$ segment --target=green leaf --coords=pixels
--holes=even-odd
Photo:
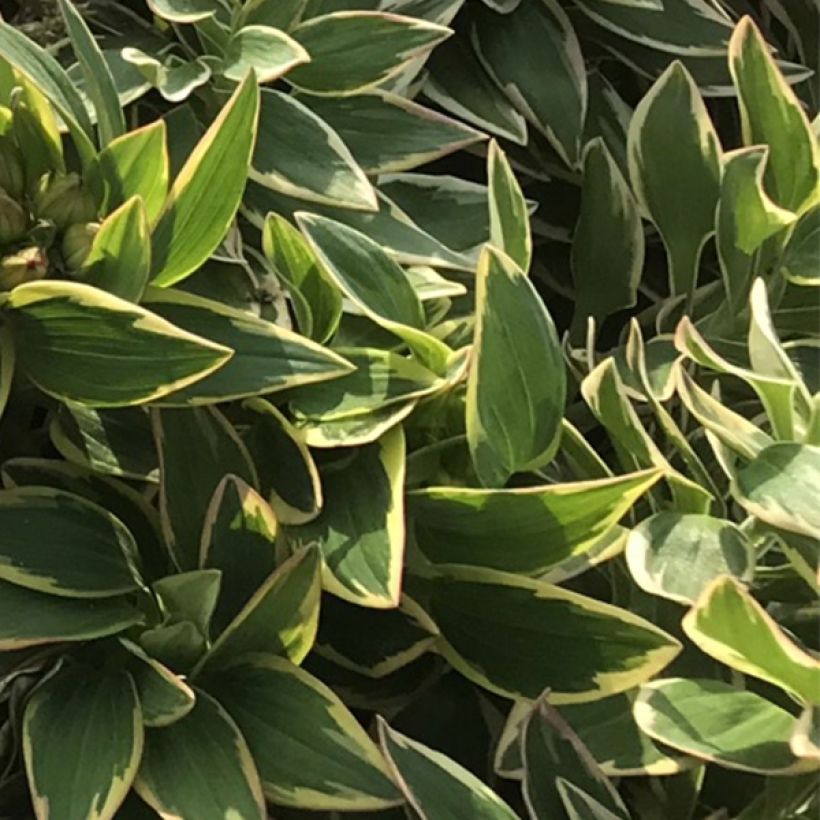
[[[258,655],[207,677],[204,685],[217,696],[240,726],[257,764],[266,796],[277,804],[324,810],[374,810],[399,803],[400,796],[387,771],[385,764],[371,740],[334,693],[316,678],[281,657]]]
[[[670,678],[643,685],[634,708],[636,720],[640,728],[655,740],[698,758],[727,768],[761,774],[794,774],[814,767],[798,760],[790,751],[789,740],[796,721],[788,712],[750,691],[744,691],[719,681]]]
[[[144,303],[170,323],[234,351],[230,360],[215,373],[167,396],[162,403],[176,406],[210,404],[232,399],[262,394],[336,378],[351,371],[352,365],[332,351],[300,335],[244,311],[234,309],[215,301],[172,289],[150,288]]]
[[[405,442],[402,427],[395,427],[374,443],[359,447],[339,463],[330,462],[321,473],[325,501],[320,516],[305,525],[285,528],[286,541],[294,547],[315,543],[320,546],[325,563],[324,588],[351,603],[376,608],[390,608],[398,605],[405,540],[404,513]]]
[[[213,619],[213,634],[220,634],[246,604],[257,590],[261,579],[267,577],[276,567],[274,544],[277,531],[277,523],[271,509],[257,493],[241,479],[233,475],[226,475],[217,486],[206,512],[203,524],[199,559],[200,567],[218,569],[222,574],[222,586]]]
[[[148,220],[143,200],[135,195],[107,217],[94,237],[91,248],[82,268],[76,275],[86,283],[128,301],[139,303],[149,279],[151,246]]]
[[[148,5],[152,12],[166,20],[179,23],[192,23],[209,18],[214,15],[218,7],[216,0],[147,0]]]
[[[658,470],[590,481],[501,490],[486,490],[452,487],[429,487],[409,493],[408,502],[418,546],[428,559],[436,563],[462,564],[531,575],[540,574],[575,556],[584,554],[604,537],[635,503],[662,476]]]
[[[601,814],[599,818],[611,817],[629,820],[629,814],[618,793],[601,770],[588,749],[559,712],[550,704],[548,694],[538,700],[524,721],[521,731],[521,744],[524,775],[523,793],[531,817],[535,820],[547,820],[561,816],[570,809],[560,784],[565,783],[604,808],[609,815]],[[596,817],[592,813],[580,817]]]
[[[143,757],[134,787],[140,797],[162,816],[208,820],[226,820],[233,817],[245,820],[263,820],[267,816],[261,787],[252,756],[239,729],[219,703],[207,694],[197,690],[195,706],[189,714],[171,726],[147,730]]]
[[[378,207],[375,191],[343,139],[323,118],[315,113],[300,100],[272,89],[262,89],[259,122],[259,133],[249,176],[258,183],[289,196],[330,206],[374,212]]]
[[[232,474],[238,476],[251,485],[256,485],[256,475],[248,453],[235,431],[224,417],[213,408],[195,408],[187,410],[153,410],[154,435],[160,459],[160,510],[163,533],[174,558],[181,569],[193,569],[199,565],[201,535],[204,517],[216,488],[225,475]]]
[[[44,487],[28,487],[0,491],[0,528],[4,534],[0,548],[0,579],[32,589],[60,596],[82,598],[103,598],[135,590],[141,585],[134,564],[136,545],[130,532],[112,514],[78,496]]]
[[[800,102],[786,82],[770,54],[768,46],[750,17],[744,17],[735,28],[729,48],[729,66],[737,90],[744,143],[748,145],[769,145],[769,161],[766,176],[766,182],[776,204],[800,214],[820,200],[820,147]]]
[[[549,686],[553,704],[593,701],[631,688],[660,672],[680,652],[680,644],[665,632],[630,612],[546,583],[498,571],[452,566],[428,582],[425,588],[429,593],[429,613],[442,633],[439,650],[455,669],[478,685],[503,696],[536,698]]]
[[[241,9],[240,18],[242,25],[267,25],[286,30],[296,23],[304,10],[307,0],[248,0]]]
[[[115,634],[143,621],[143,614],[128,598],[114,597],[99,599],[66,598],[36,591],[0,580],[0,651],[9,651],[27,647],[68,641],[75,642],[84,641]]]
[[[488,245],[482,253],[477,272],[476,297],[476,330],[472,364],[468,378],[466,418],[468,440],[473,463],[483,486],[501,487],[512,474],[541,466],[549,460],[560,435],[566,390],[566,374],[561,347],[552,319],[533,285],[509,257]]]
[[[85,90],[94,105],[101,147],[105,147],[114,139],[122,135],[126,130],[125,120],[114,81],[107,63],[91,32],[74,4],[69,0],[59,0],[59,7],[84,79]]]
[[[103,820],[113,817],[126,795],[136,774],[143,748],[142,714],[133,681],[126,672],[70,665],[48,679],[36,689],[25,709],[23,727],[23,750],[34,809],[39,820],[53,817],[55,808],[64,820]],[[69,760],[82,761],[82,766],[66,765]]]
[[[525,274],[529,272],[532,254],[532,239],[530,231],[528,208],[519,184],[505,155],[496,142],[492,141],[489,148],[487,174],[489,186],[489,220],[490,242],[496,249],[505,253]]]
[[[298,65],[310,62],[310,56],[305,49],[284,32],[272,27],[263,25],[245,25],[233,32],[225,47],[225,52],[220,70],[223,76],[240,83],[250,69],[255,70],[259,83],[267,83],[276,80]]]
[[[658,228],[667,250],[670,292],[674,295],[689,293],[696,285],[700,255],[707,239],[714,230],[715,210],[720,192],[721,149],[718,137],[696,85],[683,64],[675,60],[655,83],[636,108],[628,133],[628,158],[631,181],[641,208]],[[668,145],[676,145],[673,157],[667,151]]]
[[[298,424],[297,429],[305,444],[310,447],[327,449],[338,448],[352,448],[375,442],[407,418],[415,410],[416,400],[411,400],[398,404],[393,404],[364,415],[327,421],[307,418]]]
[[[169,157],[166,145],[166,125],[164,120],[159,119],[152,123],[134,130],[110,142],[100,153],[97,159],[100,173],[108,190],[108,208],[112,209],[122,205],[135,196],[142,197],[149,221],[153,225],[161,211],[168,191],[169,175]]]
[[[155,581],[152,586],[155,593],[161,604],[161,609],[166,619],[172,622],[187,621],[194,625],[201,635],[206,638],[209,634],[211,621],[221,589],[221,571],[212,569],[200,569],[172,574]]]
[[[174,103],[181,102],[189,97],[193,91],[208,82],[212,75],[210,63],[199,57],[188,60],[182,58],[173,53],[165,57],[163,62],[137,48],[127,47],[121,50],[122,58],[129,64],[135,67],[161,95],[167,102]]]
[[[392,768],[408,802],[420,817],[434,817],[438,820],[458,820],[468,816],[477,820],[514,820],[518,817],[506,803],[477,777],[441,753],[421,744],[390,728],[384,720],[379,718],[378,726],[381,746]]]
[[[817,286],[820,282],[820,277],[816,264],[816,249],[820,236],[820,205],[817,205],[805,212],[796,225],[786,248],[782,263],[782,270],[787,279],[797,284]]]
[[[500,23],[497,15],[484,9],[478,18],[473,38],[479,59],[515,107],[529,123],[546,137],[567,165],[572,167],[578,164],[581,150],[581,139],[587,104],[586,71],[578,39],[568,17],[556,0],[527,1],[522,3]],[[499,35],[499,25],[503,25],[503,37]],[[543,77],[550,77],[550,82],[543,82]]]
[[[640,522],[630,533],[626,549],[626,559],[633,578],[640,587],[649,593],[686,604],[693,603],[713,580],[722,575],[730,575],[745,581],[750,581],[754,571],[756,555],[745,533],[738,527],[728,521],[704,515],[682,514],[667,511],[658,513]]]
[[[637,290],[644,264],[644,233],[636,202],[624,177],[603,139],[595,138],[586,145],[582,158],[583,176],[580,211],[572,242],[572,266],[576,298],[573,332],[580,339],[586,328],[587,317],[592,315],[598,323],[617,311],[635,306],[637,299]]]
[[[683,628],[688,637],[703,651],[740,672],[760,678],[784,689],[806,704],[820,704],[820,662],[795,644],[786,636],[767,612],[754,599],[739,582],[729,576],[721,576],[709,585],[683,620]]]
[[[210,674],[212,670],[224,668],[253,653],[273,654],[286,658],[296,664],[300,664],[312,647],[318,625],[322,563],[321,554],[317,548],[309,548],[294,555],[275,570],[259,587],[232,621],[226,626],[195,670],[195,675]]]
[[[801,758],[808,758],[820,763],[820,714],[816,706],[810,706],[804,710],[797,722],[792,736],[790,740],[790,747],[794,754]]]
[[[790,443],[776,443],[766,448],[752,461],[738,472],[733,488],[733,495],[748,513],[772,526],[812,538],[820,538],[820,516],[814,490],[820,483],[820,447]]]
[[[184,279],[204,262],[218,246],[227,232],[242,197],[256,133],[259,93],[255,78],[251,72],[243,81],[199,142],[174,181],[153,234],[153,280],[155,285],[165,287]]]
[[[452,33],[446,27],[401,15],[367,11],[341,11],[308,19],[292,30],[291,34],[311,55],[311,63],[296,68],[288,74],[287,80],[299,89],[316,94],[344,95],[355,94],[380,84],[402,70],[410,60],[429,51]]]
[[[116,407],[148,402],[196,381],[221,366],[232,355],[230,350],[180,329],[142,308],[85,284],[60,281],[25,283],[10,293],[3,311],[14,330],[19,366],[41,390],[59,398],[100,407]]]
[[[271,404],[261,399],[249,399],[243,406],[254,413],[254,418],[245,440],[260,476],[260,482],[278,521],[284,524],[299,525],[307,522],[319,515],[323,502],[323,494],[318,472],[309,450],[300,437],[298,430]]]
[[[399,95],[379,90],[344,98],[329,98],[305,96],[303,102],[333,128],[367,174],[376,174],[404,171],[435,160],[483,140],[485,135],[436,111],[424,107]]]

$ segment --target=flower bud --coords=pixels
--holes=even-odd
[[[14,254],[3,257],[0,261],[0,290],[9,290],[22,283],[39,279],[44,277],[48,271],[48,257],[42,248],[34,246],[23,249]]]
[[[94,198],[76,173],[70,173],[63,175],[46,175],[41,179],[35,196],[34,207],[38,218],[52,221],[59,230],[63,230],[73,223],[93,221],[98,214]]]
[[[8,136],[0,135],[0,188],[4,189],[14,200],[22,200],[25,188],[25,180],[23,158],[19,149],[13,140]]]
[[[66,270],[75,271],[82,267],[91,249],[94,239],[100,227],[99,223],[93,222],[76,223],[67,228],[63,236],[62,247],[62,255]]]
[[[17,242],[25,236],[28,225],[27,215],[21,206],[4,191],[0,190],[0,246]]]

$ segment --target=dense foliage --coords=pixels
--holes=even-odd
[[[820,673],[818,623],[820,512],[820,149],[816,116],[820,15],[814,0],[243,0],[60,1],[38,30],[25,15],[0,23],[0,653],[0,817],[11,820],[332,818],[531,820],[808,820],[820,809]]]

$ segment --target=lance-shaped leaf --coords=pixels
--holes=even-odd
[[[438,635],[438,629],[421,607],[410,598],[403,596],[397,608],[385,611],[376,611],[359,607],[327,595],[322,602],[321,614],[315,648],[323,657],[344,668],[375,678],[381,678],[412,662],[432,647]],[[368,641],[361,641],[362,635],[368,635]]]
[[[259,133],[249,176],[258,183],[287,195],[330,206],[374,212],[378,207],[375,192],[362,169],[339,134],[320,116],[294,97],[271,89],[264,89],[261,95]]]
[[[261,399],[250,399],[243,406],[254,413],[253,422],[244,439],[259,473],[261,490],[266,493],[277,520],[282,523],[298,525],[312,520],[320,512],[323,502],[323,494],[317,468],[308,448],[302,440],[298,431],[273,405]]]
[[[450,29],[427,21],[395,14],[366,11],[340,11],[315,17],[302,23],[292,30],[291,34],[310,54],[312,61],[289,72],[287,80],[298,88],[314,94],[346,95],[355,94],[380,84],[396,74],[412,59],[427,52],[450,35]]]
[[[404,402],[377,409],[367,414],[327,421],[307,418],[299,422],[297,429],[305,444],[313,448],[330,449],[342,447],[351,448],[373,443],[402,422],[412,413],[416,406],[416,400],[412,399]]]
[[[654,515],[640,522],[630,533],[626,549],[626,559],[633,578],[638,585],[647,592],[682,603],[693,603],[713,580],[722,575],[730,575],[748,582],[753,575],[756,557],[752,545],[743,531],[728,521],[704,515],[684,514],[666,511]]]
[[[505,155],[496,142],[492,141],[489,148],[487,173],[489,185],[488,197],[490,242],[494,247],[503,252],[525,273],[529,271],[532,253],[532,239],[530,230],[528,208],[519,184]]]
[[[790,774],[813,769],[815,765],[796,759],[789,747],[789,740],[795,725],[795,718],[783,709],[755,694],[716,680],[693,680],[668,677],[642,686],[634,707],[635,718],[641,730],[657,741],[697,758],[731,769],[762,774]]]
[[[480,60],[517,109],[533,127],[545,135],[564,161],[572,167],[578,163],[581,147],[580,143],[586,111],[587,99],[586,72],[577,36],[566,14],[556,0],[537,0],[537,2],[523,2],[500,23],[497,15],[485,10],[479,15],[474,33],[474,40]],[[550,77],[550,82],[541,82],[543,77]],[[503,37],[498,30],[503,24]]]
[[[119,207],[136,195],[142,198],[149,221],[153,224],[161,211],[167,195],[169,179],[169,158],[166,146],[166,122],[159,119],[152,123],[134,130],[110,142],[100,153],[97,159],[99,171],[108,189],[108,209]]]
[[[562,782],[567,783],[604,808],[610,814],[601,814],[600,818],[611,817],[628,820],[629,814],[616,790],[602,772],[590,752],[572,728],[555,708],[549,704],[548,694],[539,699],[525,719],[521,729],[521,747],[524,776],[523,793],[531,817],[535,820],[547,820],[562,816],[569,807],[561,787]]]
[[[797,223],[792,233],[782,261],[782,267],[784,274],[790,281],[803,285],[817,285],[820,281],[820,275],[816,263],[816,249],[820,239],[820,205],[816,205],[805,213]]]
[[[465,120],[487,132],[510,140],[522,146],[527,142],[526,122],[482,65],[467,37],[457,32],[452,38],[435,49],[425,66],[429,73],[423,87],[424,95],[448,112]]]
[[[141,709],[132,678],[123,670],[103,670],[76,665],[64,668],[37,688],[26,706],[23,724],[23,750],[34,809],[38,820],[54,817],[55,809],[64,820],[106,820],[113,817],[126,795],[136,774],[143,748],[143,730]],[[83,762],[78,766],[66,765],[71,760]]]
[[[801,213],[820,199],[820,147],[801,104],[771,57],[768,46],[750,17],[743,17],[733,33],[729,51],[729,66],[738,94],[743,136],[746,145],[768,144],[770,153],[766,176],[767,186],[778,206]]]
[[[439,650],[455,668],[473,682],[502,696],[536,698],[549,686],[553,704],[591,701],[627,690],[648,679],[665,667],[681,651],[678,641],[645,620],[622,609],[549,584],[498,571],[451,566],[423,586],[429,597],[429,613],[443,634]]]
[[[299,19],[308,0],[248,0],[241,9],[239,18],[243,25],[252,24],[267,25],[286,30],[290,29]]]
[[[252,653],[276,654],[299,664],[311,649],[317,630],[321,590],[321,552],[313,547],[296,554],[280,566],[265,580],[232,621],[225,627],[197,668],[194,674],[201,675],[204,668],[206,676],[211,670],[229,666],[239,659]]]
[[[720,191],[720,143],[697,87],[682,63],[674,61],[637,106],[630,125],[628,137],[628,158],[631,181],[642,209],[658,228],[667,250],[670,289],[673,294],[686,294],[696,285],[699,260],[704,244],[714,230],[715,211]],[[673,155],[666,149],[670,145],[676,146]]]
[[[111,597],[99,599],[66,598],[36,591],[0,580],[0,651],[8,651],[31,646],[69,641],[84,641],[115,634],[143,621],[143,614],[130,599],[123,597]]]
[[[703,593],[683,621],[683,628],[689,638],[705,652],[737,670],[767,681],[786,690],[807,704],[820,704],[820,662],[792,642],[782,631],[771,617],[737,581],[728,575],[715,580]]]
[[[401,96],[382,90],[344,98],[305,97],[303,101],[336,131],[366,173],[377,174],[407,170],[432,161],[483,140],[484,135],[436,111],[431,110]]]
[[[795,214],[776,205],[768,196],[764,188],[764,172],[768,163],[769,151],[768,146],[756,146],[731,152],[725,155],[720,199],[716,219],[717,238],[716,242],[723,280],[731,313],[737,313],[746,305],[752,280],[756,274],[758,261],[755,253],[766,240],[794,222],[796,218]]]
[[[178,23],[194,23],[208,18],[214,15],[218,8],[218,0],[147,0],[148,5],[152,12],[166,20]]]
[[[102,407],[116,407],[147,402],[192,383],[218,368],[232,355],[229,349],[187,332],[142,308],[85,284],[60,281],[26,283],[14,289],[4,306],[4,314],[14,329],[19,366],[43,391],[62,399]]]
[[[89,252],[80,271],[76,275],[86,283],[126,300],[138,303],[143,295],[150,273],[150,260],[151,248],[148,219],[144,204],[140,197],[134,196],[106,218],[95,235]]]
[[[165,100],[171,103],[181,102],[188,98],[194,90],[208,82],[212,75],[211,64],[202,58],[184,59],[172,53],[161,60],[136,48],[125,47],[121,53],[123,59],[138,70],[161,95]]]
[[[428,559],[434,562],[479,566],[524,574],[540,574],[570,558],[584,553],[605,536],[632,506],[662,475],[657,469],[638,473],[597,480],[514,489],[488,490],[453,487],[433,487],[412,491],[408,497],[416,541]]]
[[[310,56],[305,49],[283,31],[269,26],[259,25],[248,25],[239,28],[232,33],[225,46],[223,62],[219,69],[224,77],[238,82],[242,81],[249,70],[254,69],[259,83],[273,82],[296,66],[310,61]]]
[[[213,633],[219,634],[247,603],[259,587],[260,580],[269,576],[276,566],[274,544],[277,531],[277,522],[269,506],[245,481],[234,475],[227,475],[219,483],[210,502],[203,524],[199,561],[200,567],[218,569],[222,574],[222,585],[213,618]]]
[[[777,443],[766,448],[752,461],[738,472],[733,487],[733,495],[748,513],[775,527],[812,538],[820,538],[820,511],[816,502],[816,487],[820,486],[820,447],[790,443]]]
[[[255,78],[251,72],[237,89],[190,155],[174,181],[153,234],[153,282],[158,286],[168,286],[188,276],[208,258],[225,236],[242,197],[256,133],[259,93]]]
[[[336,695],[320,681],[283,658],[267,655],[258,655],[206,677],[204,684],[225,706],[240,727],[256,762],[266,796],[274,803],[318,810],[374,810],[399,803],[400,796],[376,747]]]
[[[226,419],[213,408],[196,408],[188,410],[153,410],[153,430],[160,461],[160,510],[163,533],[176,561],[181,569],[193,569],[199,565],[200,543],[204,517],[216,488],[226,474],[236,475],[252,486],[256,484],[256,474],[247,451],[236,432]]]
[[[229,816],[248,820],[263,820],[267,816],[261,786],[251,753],[238,727],[218,702],[204,692],[196,690],[196,705],[190,713],[170,726],[147,730],[144,753],[135,785],[136,791],[156,812],[163,816],[207,820],[226,820]]]
[[[400,425],[375,442],[359,448],[339,463],[330,463],[321,473],[325,501],[320,515],[306,525],[285,528],[287,541],[295,546],[318,543],[325,563],[324,585],[327,590],[352,603],[377,608],[392,608],[398,604],[405,542],[404,507],[405,439]]]
[[[311,248],[298,230],[279,214],[269,213],[263,227],[263,249],[277,276],[284,284],[288,290],[298,326],[302,334],[320,343],[328,340],[336,330],[342,311],[342,298],[337,288],[324,272]]]
[[[425,320],[420,300],[403,269],[374,241],[362,233],[341,223],[317,215],[300,212],[295,216],[299,225],[325,269],[342,292],[372,321],[402,339],[428,368],[440,374],[444,371],[451,351],[445,344],[424,330]]]
[[[580,213],[573,238],[572,262],[576,299],[573,329],[579,336],[591,314],[599,322],[617,311],[634,306],[637,299],[637,289],[644,263],[644,234],[636,202],[624,177],[603,139],[597,138],[588,143],[583,153],[583,176]]]
[[[136,545],[131,534],[120,521],[107,511],[76,495],[43,487],[25,487],[0,492],[0,528],[4,534],[0,548],[0,579],[32,589],[66,597],[101,598],[136,590],[140,582],[133,563],[136,553]]]
[[[216,301],[176,290],[151,288],[144,302],[157,314],[175,325],[234,351],[230,360],[216,372],[192,385],[167,396],[163,403],[172,405],[207,404],[264,393],[335,378],[351,371],[352,366],[339,355],[305,337],[243,311],[226,306]]]
[[[435,817],[439,820],[457,820],[466,816],[480,820],[514,820],[518,817],[505,802],[477,777],[443,754],[411,739],[389,727],[383,719],[379,718],[379,733],[381,746],[407,801],[415,810],[419,817]]]
[[[69,0],[60,0],[59,5],[73,49],[81,69],[84,80],[85,90],[93,103],[96,116],[100,143],[103,147],[126,131],[125,120],[111,72],[92,34],[76,6]]]

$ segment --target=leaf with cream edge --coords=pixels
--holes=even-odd
[[[532,241],[527,203],[507,158],[494,139],[489,145],[487,176],[489,184],[488,198],[489,212],[490,243],[499,250],[504,252],[525,274],[529,272],[532,254]]]
[[[769,161],[766,174],[767,185],[777,205],[800,214],[820,200],[820,147],[801,104],[769,53],[769,48],[751,18],[746,15],[736,26],[729,46],[729,67],[737,89],[743,138],[746,145],[769,145]]]
[[[411,491],[408,495],[408,505],[417,545],[427,558],[434,562],[479,566],[527,575],[540,574],[593,547],[625,515],[641,496],[661,478],[661,471],[653,469],[633,474],[596,480],[515,489],[487,490],[453,487],[432,487]]]
[[[383,719],[378,717],[378,728],[381,747],[407,801],[419,817],[440,820],[460,820],[468,816],[473,820],[517,820],[518,816],[504,801],[476,776],[440,752],[423,745],[389,727]]]
[[[253,759],[240,730],[222,706],[207,693],[196,689],[196,705],[185,717],[169,726],[147,730],[143,756],[134,786],[140,797],[161,816],[171,818],[196,818],[200,820],[225,820],[236,817],[245,820],[264,820],[267,815],[261,786]]]
[[[214,15],[218,8],[218,0],[147,0],[148,5],[152,12],[165,20],[178,23],[194,23],[208,18]]]
[[[352,603],[375,608],[391,608],[398,605],[405,544],[404,512],[405,438],[401,426],[396,426],[373,443],[361,447],[339,464],[330,463],[320,472],[325,500],[320,516],[302,526],[285,528],[285,541],[293,547],[318,543],[324,559],[323,585],[326,590]]]
[[[528,0],[504,17],[502,24],[495,13],[485,10],[478,15],[473,34],[473,42],[481,62],[515,107],[533,127],[542,133],[569,167],[576,167],[580,158],[582,134],[587,105],[587,83],[583,57],[575,30],[563,9],[556,0]],[[540,77],[550,77],[550,83],[540,82]],[[499,25],[503,25],[504,37],[499,36]]]
[[[65,667],[37,687],[26,706],[23,719],[23,751],[33,804],[38,820],[49,820],[58,810],[61,820],[108,820],[113,817],[129,790],[138,768],[143,749],[143,726],[141,709],[134,684],[129,674],[123,670],[106,670],[74,665]],[[65,765],[71,759],[82,762],[81,766]]]
[[[340,11],[307,19],[292,30],[291,34],[310,54],[311,62],[296,68],[287,75],[287,81],[299,89],[309,93],[342,96],[359,93],[382,83],[400,71],[412,59],[428,52],[452,33],[450,29],[421,19],[374,11]]]
[[[258,136],[249,174],[252,180],[273,190],[299,199],[335,207],[373,212],[379,209],[375,191],[364,172],[343,140],[330,124],[311,110],[303,101],[272,89],[263,89],[261,93]]]
[[[223,61],[219,69],[220,73],[228,79],[241,82],[249,70],[255,70],[258,83],[268,83],[278,79],[296,66],[310,62],[310,56],[305,49],[283,31],[269,26],[259,25],[246,25],[233,31],[225,46]]]
[[[214,670],[227,667],[251,653],[261,653],[281,656],[299,665],[313,646],[318,624],[320,603],[322,558],[319,549],[312,547],[295,554],[282,564],[263,582],[237,615],[222,631],[192,673],[192,678],[206,676]]]
[[[8,295],[2,310],[15,333],[18,365],[41,390],[58,398],[98,407],[118,407],[149,402],[199,380],[223,365],[233,355],[229,349],[187,332],[138,306],[85,284],[61,281],[21,284]]]
[[[216,301],[173,289],[150,288],[142,303],[173,324],[232,350],[234,355],[219,371],[164,397],[161,403],[173,406],[212,404],[231,399],[263,394],[343,376],[352,370],[353,365],[331,350],[285,328],[257,317],[246,311],[235,309]]]
[[[785,710],[750,691],[740,690],[721,681],[674,678],[667,678],[642,685],[634,707],[635,719],[641,730],[654,740],[699,759],[730,769],[765,775],[789,775],[816,769],[816,763],[795,758],[788,745],[795,723],[794,717]]]
[[[641,208],[658,228],[667,250],[670,292],[674,295],[690,293],[697,283],[699,261],[703,247],[714,230],[715,210],[720,192],[721,168],[721,149],[718,137],[696,84],[682,63],[674,61],[636,107],[628,132],[628,160],[631,182]],[[675,156],[670,156],[666,146],[676,145]]]
[[[238,476],[226,475],[218,484],[205,514],[200,545],[199,567],[218,569],[222,574],[222,584],[212,622],[213,633],[219,635],[247,603],[259,587],[260,579],[268,577],[276,567],[275,552],[275,540],[278,527],[274,513],[257,492]]]
[[[627,611],[562,588],[531,579],[492,570],[442,565],[430,579],[415,579],[408,589],[414,595],[414,584],[420,588],[416,595],[442,633],[438,651],[463,675],[480,686],[505,697],[537,698],[546,687],[551,689],[551,703],[560,704],[592,701],[633,688],[664,669],[680,651],[680,642],[647,621]]]
[[[417,400],[411,400],[377,409],[365,415],[327,421],[306,419],[299,422],[297,429],[305,444],[312,448],[325,449],[357,447],[375,442],[406,419],[415,410]]]
[[[782,270],[787,279],[797,284],[816,286],[820,284],[820,273],[817,268],[816,261],[816,249],[820,239],[820,205],[816,205],[804,213],[793,230],[782,261]]]
[[[793,753],[800,758],[809,758],[820,764],[820,711],[817,706],[810,706],[805,708],[797,722],[790,740],[790,746]]]
[[[820,705],[820,662],[789,639],[772,618],[738,581],[729,576],[721,576],[710,584],[681,623],[685,633],[700,649],[725,664],[745,674],[760,678],[784,689],[804,703],[812,705]]]
[[[245,78],[189,156],[173,183],[153,233],[153,283],[163,288],[187,277],[208,258],[225,236],[242,198],[256,133],[260,93],[252,71]],[[220,196],[213,196],[217,189]]]
[[[205,677],[203,685],[223,703],[241,729],[259,770],[265,795],[275,804],[320,810],[374,810],[396,805],[401,797],[378,750],[351,713],[328,687],[310,674],[282,658],[269,655],[254,655]]]
[[[468,377],[466,412],[466,429],[472,460],[481,483],[488,488],[502,486],[512,474],[541,467],[550,460],[560,437],[566,392],[566,373],[561,346],[551,317],[531,282],[511,259],[491,246],[485,246],[477,270],[476,299],[476,326],[472,365]]]
[[[306,523],[319,515],[323,502],[323,493],[317,468],[309,449],[302,440],[298,431],[276,407],[262,399],[248,399],[242,406],[253,413],[251,425],[244,439],[259,473],[261,490],[265,493],[278,521],[284,524],[297,525]]]
[[[169,157],[166,145],[167,129],[164,119],[159,119],[152,123],[134,130],[110,142],[100,153],[97,159],[100,174],[107,189],[107,205],[109,209],[117,208],[135,196],[141,197],[144,203],[149,222],[153,225],[161,211],[167,195],[169,180]]]

